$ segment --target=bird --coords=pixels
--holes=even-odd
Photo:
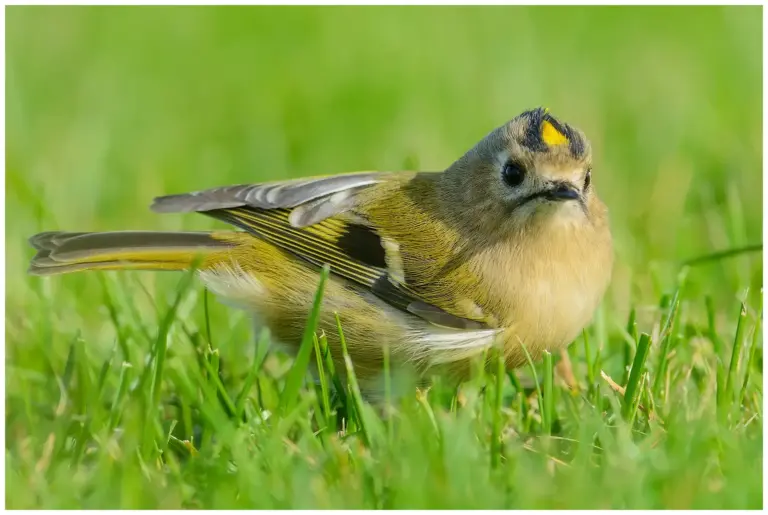
[[[29,273],[44,276],[89,270],[187,270],[193,267],[206,288],[225,302],[250,313],[281,347],[297,352],[324,266],[330,269],[316,330],[325,334],[337,370],[345,368],[336,318],[340,320],[348,351],[361,389],[373,396],[381,390],[385,351],[394,367],[408,368],[424,378],[436,370],[461,380],[467,376],[470,360],[494,347],[500,349],[506,369],[514,369],[549,352],[562,351],[588,326],[609,285],[614,258],[608,211],[592,184],[592,148],[584,133],[540,107],[525,111],[492,131],[442,171],[365,171],[261,183],[234,185],[155,198],[150,208],[156,213],[202,213],[233,228],[201,232],[116,231],[110,232],[42,232],[28,240],[37,251],[30,264]]]

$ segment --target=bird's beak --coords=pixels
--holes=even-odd
[[[558,201],[579,200],[581,197],[581,192],[569,183],[563,182],[552,183],[550,188],[546,191],[544,196],[549,200]]]

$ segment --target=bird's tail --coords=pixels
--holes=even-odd
[[[142,231],[116,231],[92,233],[60,232],[42,232],[30,238],[30,243],[38,251],[31,261],[29,272],[34,275],[52,275],[87,270],[184,270],[194,265],[205,268],[206,263],[221,261],[241,237],[241,233],[227,232],[164,232]]]

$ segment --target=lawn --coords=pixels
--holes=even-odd
[[[6,240],[5,392],[6,506],[12,508],[760,508],[763,503],[762,251],[739,252],[691,262],[704,255],[762,245],[762,7],[176,7],[17,7],[6,7]],[[526,109],[542,105],[585,132],[593,144],[595,187],[610,208],[617,262],[609,291],[591,326],[562,355],[504,374],[493,354],[458,391],[437,384],[382,406],[370,406],[326,367],[322,384],[306,382],[303,365],[268,347],[268,335],[254,335],[247,315],[218,303],[188,274],[97,273],[48,278],[26,276],[32,250],[25,240],[39,230],[208,229],[221,226],[203,216],[155,215],[147,208],[153,196],[222,185],[360,170],[443,169],[492,129]],[[308,339],[304,350],[322,353],[322,340]]]

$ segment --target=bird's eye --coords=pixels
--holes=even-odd
[[[517,187],[523,182],[525,175],[525,171],[521,164],[511,161],[507,161],[504,166],[502,172],[502,178],[507,185],[511,187]]]
[[[591,183],[591,168],[587,170],[587,171],[584,182],[584,188],[582,189],[586,190],[588,189]]]

